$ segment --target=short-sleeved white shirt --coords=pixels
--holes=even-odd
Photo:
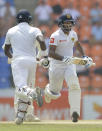
[[[40,29],[30,26],[28,23],[24,22],[17,25],[18,26],[12,27],[12,28],[8,30],[5,41],[5,43],[3,44],[10,45],[10,43],[13,51],[13,57],[24,56],[30,56],[35,57],[36,55],[36,46],[35,41],[36,43],[36,38],[38,35],[42,35],[41,31],[40,30]]]
[[[73,56],[73,50],[74,44],[77,40],[78,41],[77,33],[73,30],[70,31],[69,35],[64,34],[64,32],[60,29],[59,29],[51,35],[50,40],[50,45],[56,45],[57,46],[56,49],[56,53],[62,56]],[[53,57],[51,60],[57,61],[58,60],[54,60]]]

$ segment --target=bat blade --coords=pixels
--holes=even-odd
[[[72,57],[72,63],[75,64],[82,65],[86,65],[87,64],[87,60],[83,59],[84,58]],[[92,62],[92,66],[95,66],[97,64],[93,63]]]

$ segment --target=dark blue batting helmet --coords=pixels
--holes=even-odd
[[[71,30],[72,26],[76,25],[75,24],[75,21],[70,14],[65,14],[67,15],[63,15],[59,17],[58,22],[58,26],[61,27],[62,30],[66,32],[69,32]]]
[[[23,9],[19,11],[16,17],[18,23],[25,22],[30,23],[32,21],[32,17],[30,13],[25,9]]]

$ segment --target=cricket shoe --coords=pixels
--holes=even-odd
[[[19,117],[16,117],[15,122],[15,124],[19,125],[23,123],[23,119]]]
[[[79,116],[77,112],[73,112],[72,117],[72,122],[78,122],[78,120]]]
[[[30,114],[27,114],[24,121],[29,122],[39,122],[40,120],[37,116],[29,113]]]

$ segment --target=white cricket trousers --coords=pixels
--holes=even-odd
[[[26,87],[30,86],[28,87],[35,86],[33,85],[35,81],[36,66],[36,59],[35,61],[34,57],[19,57],[13,60],[11,65],[12,69],[13,78],[14,82],[16,88],[21,88],[25,86]]]
[[[16,89],[17,88],[27,87],[34,88],[35,83],[36,71],[36,61],[34,57],[19,57],[13,60],[11,65],[12,69],[13,78]],[[28,113],[29,113],[33,114],[34,112],[33,101],[31,101],[31,104],[28,108]],[[18,107],[16,92],[15,90],[15,97],[14,102],[15,110],[15,114],[17,111],[17,105]]]
[[[72,113],[76,111],[79,115],[80,117],[80,106],[81,92],[79,83],[78,78],[76,72],[76,66],[72,64],[73,65],[62,66],[64,65],[59,65],[55,64],[55,65],[51,63],[50,65],[49,72],[49,87],[50,91],[52,91],[56,93],[60,93],[61,90],[63,85],[63,80],[65,79],[66,82],[69,88],[69,94],[68,99],[69,97],[70,110],[71,116],[72,114]]]

